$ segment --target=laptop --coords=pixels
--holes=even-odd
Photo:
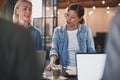
[[[76,66],[77,64],[76,68],[77,76],[77,80],[101,80],[103,74],[105,63],[106,58],[106,54],[104,53],[77,53],[76,56]]]

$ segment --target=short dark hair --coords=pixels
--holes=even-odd
[[[84,9],[81,5],[77,4],[72,4],[68,7],[67,11],[72,10],[76,11],[78,15],[78,16],[80,19],[83,15],[84,17]]]

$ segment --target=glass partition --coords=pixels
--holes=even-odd
[[[44,47],[44,50],[48,50],[48,52],[51,47],[52,37],[54,29],[57,25],[57,0],[42,0],[42,10],[41,14],[42,12],[42,17],[37,18],[33,18],[33,25],[39,29],[41,33],[43,43]]]

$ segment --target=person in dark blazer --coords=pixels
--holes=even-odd
[[[120,80],[120,19],[119,21],[120,17],[120,7],[118,7],[116,12],[115,13],[115,14],[112,19],[110,25],[110,32],[109,30],[106,46],[106,51],[107,55],[105,67],[103,75],[102,80]]]
[[[2,19],[0,19],[0,80],[40,80],[40,74],[39,70],[40,71],[37,64],[37,59],[35,55],[35,50],[33,40],[30,33],[26,28],[19,26],[16,25],[10,22],[8,22]],[[0,10],[2,9],[4,5],[7,0],[0,0]]]

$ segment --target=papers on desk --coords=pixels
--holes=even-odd
[[[76,66],[67,66],[66,73],[67,71],[68,75],[77,75],[76,72]]]
[[[46,80],[55,80],[53,77],[53,75],[52,71],[47,71],[45,70],[43,74],[43,78]],[[68,78],[61,75],[59,78],[60,79],[56,79],[59,80],[67,80]]]
[[[61,74],[60,78],[56,80],[67,80],[69,78],[66,78],[70,75],[71,76],[76,76],[76,66],[67,66],[69,67],[64,67],[65,70],[68,75],[66,76],[65,76]],[[47,71],[45,70],[43,74],[43,78],[47,80],[54,80],[52,71]]]
[[[67,78],[63,76],[61,76],[57,79],[54,79],[52,75],[51,77],[46,78],[50,80],[67,80]]]

